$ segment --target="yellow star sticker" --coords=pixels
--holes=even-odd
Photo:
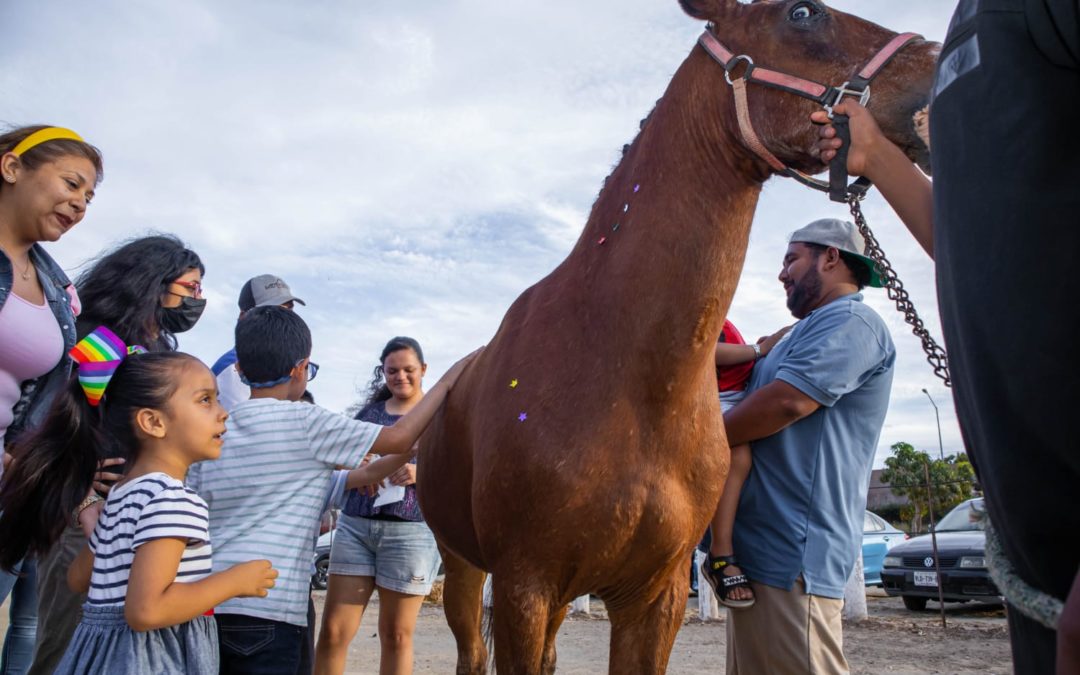
[[[510,388],[516,388],[518,384],[518,380],[516,379],[512,379],[509,384]]]

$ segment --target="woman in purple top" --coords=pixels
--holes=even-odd
[[[412,636],[424,597],[429,593],[441,561],[433,535],[423,519],[416,497],[416,459],[388,477],[391,485],[404,486],[404,499],[377,507],[373,491],[353,491],[349,494],[331,552],[328,589],[322,626],[316,651],[315,673],[343,674],[348,647],[357,630],[372,593],[378,588],[380,601],[378,634],[381,642],[381,673],[411,673],[413,659]],[[413,338],[397,337],[388,342],[376,367],[368,401],[357,415],[358,419],[390,426],[423,398],[422,380],[427,367],[419,344]]]
[[[41,244],[55,242],[82,220],[103,172],[100,152],[69,129],[36,125],[17,128],[0,134],[0,346],[0,449],[6,449],[20,433],[34,430],[43,420],[52,398],[67,382],[70,365],[67,353],[76,342],[75,317],[79,310],[78,294],[58,263],[53,260]],[[10,596],[10,620],[0,655],[0,674],[21,675],[29,668],[35,643],[37,617],[36,560],[28,556],[9,570],[0,570],[0,604]],[[13,459],[4,451],[0,473]]]

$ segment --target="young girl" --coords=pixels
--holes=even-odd
[[[77,344],[71,355],[78,362],[79,376],[74,387],[61,394],[41,430],[16,447],[15,459],[0,494],[0,560],[45,550],[60,533],[56,522],[64,511],[93,535],[67,572],[71,589],[89,593],[81,621],[56,673],[209,674],[218,672],[218,650],[212,609],[219,603],[237,596],[265,596],[278,573],[264,560],[250,561],[211,575],[207,504],[181,482],[192,463],[219,457],[227,415],[216,401],[216,382],[208,369],[191,356],[174,352],[132,354],[112,332],[101,326]],[[90,487],[99,456],[128,458],[129,469],[104,503]]]
[[[708,559],[702,566],[702,576],[715,591],[721,604],[733,608],[745,608],[754,604],[754,596],[748,581],[737,565],[732,539],[735,517],[742,485],[749,473],[752,462],[749,444],[732,447],[729,471],[719,505],[711,524],[712,537]],[[727,412],[744,398],[755,360],[765,357],[790,329],[790,325],[753,345],[746,344],[742,336],[730,321],[725,321],[715,353],[719,396],[723,413]]]
[[[124,343],[141,345],[151,352],[173,351],[176,347],[175,333],[191,327],[206,303],[201,297],[201,283],[205,268],[199,256],[172,235],[151,235],[130,240],[104,253],[78,277],[76,283],[83,310],[75,324],[75,340],[82,339],[99,326],[108,326]],[[86,546],[86,535],[78,527],[66,527],[50,551],[39,559],[38,572],[39,601],[38,606],[38,638],[33,657],[32,673],[52,673],[64,654],[77,625],[80,607],[86,602],[85,594],[72,592],[66,583],[67,571],[78,552]],[[100,495],[106,496],[111,482],[120,478],[126,465],[112,459],[113,455],[102,455],[103,470],[94,486]],[[66,517],[61,524],[70,522]]]

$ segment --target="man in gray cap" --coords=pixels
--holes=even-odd
[[[239,297],[240,318],[253,307],[276,305],[292,311],[295,303],[306,304],[303,300],[293,295],[288,285],[279,276],[264,274],[248,280],[242,287]],[[239,402],[250,398],[250,388],[242,382],[235,366],[237,358],[235,347],[221,356],[212,367],[212,371],[216,378],[219,392],[219,401],[228,412]]]
[[[741,491],[734,532],[735,551],[757,601],[750,607],[729,612],[727,673],[792,672],[848,672],[842,648],[841,613],[844,586],[860,548],[865,501],[873,459],[889,400],[896,350],[880,316],[862,302],[861,290],[866,286],[879,287],[883,284],[873,262],[865,256],[865,242],[851,223],[822,218],[794,232],[778,276],[787,293],[787,307],[800,322],[754,368],[744,401],[724,415],[729,444],[751,443],[754,466]]]

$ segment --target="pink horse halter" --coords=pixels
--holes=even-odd
[[[866,105],[870,99],[870,83],[902,48],[920,36],[914,33],[904,33],[895,36],[853,77],[838,87],[830,86],[775,70],[757,66],[750,56],[734,54],[716,38],[710,25],[699,39],[699,44],[725,69],[725,79],[734,90],[738,124],[744,141],[749,148],[775,170],[808,186],[828,193],[831,199],[842,202],[847,201],[848,194],[864,194],[870,184],[868,180],[860,179],[850,185],[847,184],[846,156],[850,140],[846,116],[833,114],[833,108],[846,96],[858,97],[860,105]],[[827,111],[844,143],[836,158],[830,164],[830,182],[826,182],[788,167],[764,146],[753,127],[746,96],[747,82],[755,83],[789,92],[817,102]],[[740,62],[746,63],[742,75],[733,80],[732,72]]]

